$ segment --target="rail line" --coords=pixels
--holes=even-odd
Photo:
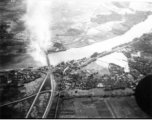
[[[30,108],[25,118],[28,118],[29,115],[37,99],[38,98],[42,88],[44,84],[48,77],[49,73],[50,72],[48,72],[45,78],[40,87],[34,100],[31,106],[30,107]]]
[[[18,100],[13,101],[11,102],[5,103],[1,105],[0,106],[1,107],[11,104],[25,100],[34,96],[38,94],[36,93],[35,93],[31,95]],[[46,75],[46,73],[44,72],[40,72],[42,73]],[[45,78],[44,77],[44,79],[45,79]]]
[[[51,94],[48,104],[42,117],[42,118],[46,118],[48,114],[53,102],[54,96],[55,90],[54,92],[55,88],[55,82],[51,69],[50,72],[50,77],[49,75],[50,79],[49,79],[51,82]]]

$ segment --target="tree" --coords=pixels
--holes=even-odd
[[[91,58],[96,57],[97,57],[99,53],[95,52],[92,56],[91,54]]]
[[[49,53],[52,52],[56,52],[65,51],[66,49],[62,43],[59,43],[55,42],[52,47],[52,49],[51,47],[48,51]]]

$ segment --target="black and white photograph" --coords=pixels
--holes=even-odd
[[[0,119],[87,119],[119,119],[131,119],[135,118],[140,119],[147,119],[152,118],[152,0],[68,0],[0,0]]]

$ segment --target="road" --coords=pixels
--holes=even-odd
[[[45,78],[40,88],[39,87],[39,91],[38,91],[36,96],[27,114],[25,118],[28,118],[32,110],[32,109],[36,102],[39,96],[42,92],[50,92],[51,94],[47,104],[46,108],[42,117],[42,118],[46,118],[51,107],[54,96],[55,90],[54,92],[55,88],[55,82],[54,77],[50,68],[49,70],[46,77]],[[44,85],[45,82],[47,82],[47,80],[50,80],[51,85],[50,83],[51,89],[47,91],[42,91],[42,89]]]
[[[46,118],[49,112],[52,105],[55,93],[55,89],[56,85],[55,87],[56,84],[54,78],[54,77],[51,70],[50,69],[50,74],[51,88],[52,88],[51,91],[51,97],[50,98],[47,106],[43,116],[42,118]]]
[[[38,114],[38,119],[39,118],[46,118],[48,114],[48,112],[49,112],[52,105],[52,102],[54,98],[55,90],[55,85],[56,85],[53,74],[52,73],[50,68],[47,73],[45,73],[46,75],[43,80],[43,81],[38,89],[38,92],[27,97],[19,99],[20,100],[14,100],[16,101],[9,102],[5,104],[0,105],[0,107],[1,110],[5,109],[8,109],[6,108],[10,105],[16,104],[20,104],[20,103],[28,100],[32,98],[33,96],[34,98],[34,99],[30,106],[26,115],[25,118],[33,118],[37,117],[37,116],[33,117],[31,115],[33,111],[33,107],[36,106],[38,106],[37,108],[38,112],[40,108],[39,107],[37,103],[39,103],[37,102],[41,100],[40,99],[41,95],[46,94],[44,93],[49,94],[49,97],[44,100],[48,101],[46,103],[46,105],[44,105],[43,114],[41,115]],[[48,87],[48,85],[50,89],[43,89],[47,87]],[[11,118],[11,116],[7,116],[5,117]],[[0,117],[1,119],[1,115]],[[2,109],[1,108],[4,108]]]

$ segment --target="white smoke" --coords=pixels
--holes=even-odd
[[[46,60],[44,54],[47,50],[52,44],[51,39],[51,2],[53,1],[49,0],[26,0],[27,10],[26,8],[26,13],[24,17],[25,25],[26,28],[29,33],[30,46],[29,46],[33,51],[31,52],[30,50],[30,53],[36,61],[39,61],[42,65],[46,65]]]

